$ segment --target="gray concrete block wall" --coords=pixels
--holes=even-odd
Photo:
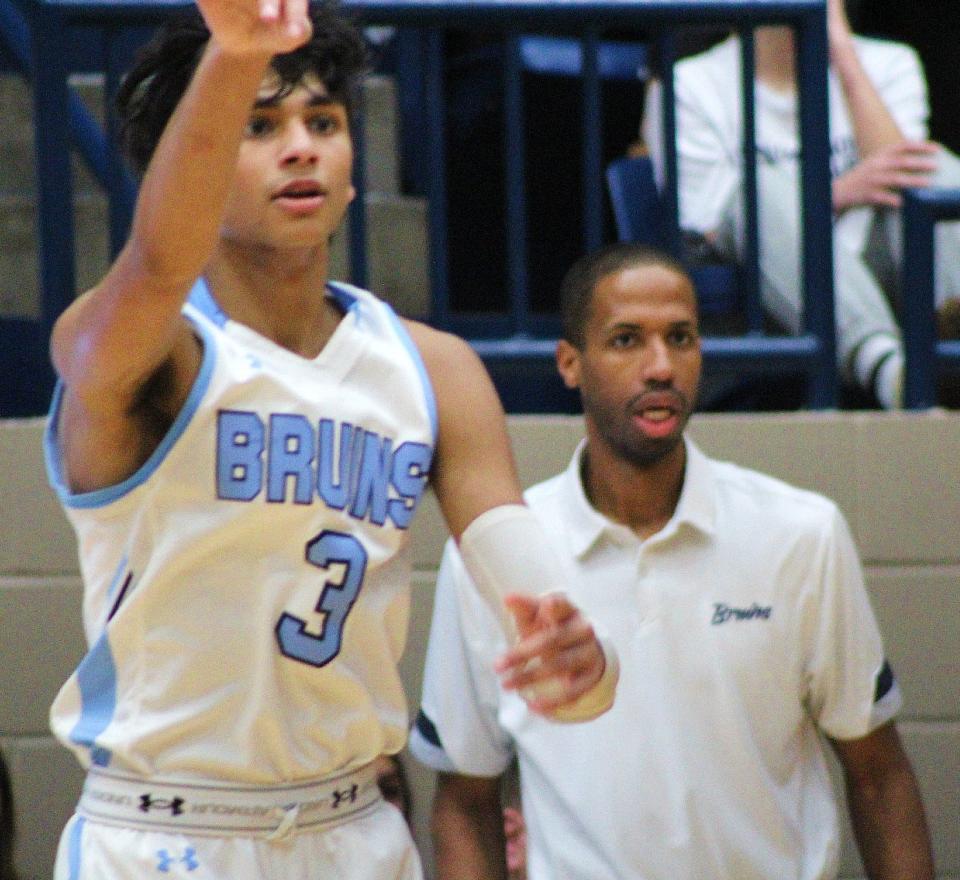
[[[934,838],[940,879],[960,880],[960,581],[960,547],[955,537],[960,515],[960,489],[957,485],[960,414],[935,413],[900,415],[878,413],[700,416],[692,422],[691,433],[708,453],[766,471],[835,498],[848,517],[863,554],[871,595],[906,698],[899,728],[920,780]],[[10,763],[19,812],[18,861],[26,880],[48,880],[60,828],[69,815],[83,778],[70,755],[52,741],[46,726],[47,706],[84,651],[80,623],[80,593],[72,534],[44,477],[41,446],[42,420],[0,422],[0,736],[0,745]],[[428,497],[414,528],[415,575],[412,619],[401,671],[415,710],[432,603],[432,578],[446,534],[433,497]],[[522,481],[527,486],[564,466],[582,431],[579,418],[516,416],[509,423]],[[433,783],[430,773],[408,761],[415,791],[415,830],[425,853],[429,847],[427,821]],[[847,829],[843,857],[843,878],[861,877],[861,869]]]

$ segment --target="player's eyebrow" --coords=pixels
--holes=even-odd
[[[271,95],[259,97],[254,101],[254,109],[266,109],[278,106],[286,97],[285,93],[277,92]],[[328,106],[343,103],[327,94],[311,93],[306,105],[312,107],[323,106]]]
[[[641,321],[631,321],[623,320],[610,325],[604,328],[604,332],[611,333],[627,331],[633,332],[635,331],[642,332],[650,325]],[[681,319],[667,323],[667,329],[671,331],[682,330],[697,330],[697,321],[689,319]]]

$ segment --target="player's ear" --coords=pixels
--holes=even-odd
[[[566,387],[572,389],[578,388],[580,384],[580,351],[566,339],[560,339],[557,344],[555,355],[557,369]]]

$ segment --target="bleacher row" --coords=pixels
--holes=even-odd
[[[393,38],[388,63],[398,86],[403,177],[411,194],[425,199],[429,294],[422,317],[471,339],[489,365],[509,411],[569,411],[577,406],[553,375],[550,353],[558,327],[555,312],[531,296],[530,242],[557,219],[535,216],[528,201],[528,146],[525,84],[531,75],[562,77],[576,81],[579,102],[570,108],[571,124],[579,127],[582,249],[594,248],[627,228],[611,224],[603,140],[604,83],[650,75],[648,47],[658,60],[660,74],[667,82],[679,39],[691,28],[735,28],[747,35],[757,25],[774,22],[791,24],[797,32],[805,217],[830,216],[823,0],[667,0],[643,5],[627,0],[544,2],[526,0],[347,0],[342,4],[365,25],[390,28]],[[21,74],[32,85],[37,180],[39,303],[34,317],[0,317],[0,368],[9,380],[0,391],[0,416],[33,415],[44,410],[52,381],[44,344],[53,320],[77,292],[71,145],[106,196],[109,251],[115,253],[126,236],[136,188],[113,147],[110,112],[99,122],[71,87],[72,74],[101,76],[106,107],[134,51],[163,17],[189,4],[187,0],[18,0],[0,6],[0,68]],[[452,200],[448,174],[451,118],[478,95],[449,87],[450,45],[463,33],[483,33],[494,48],[482,57],[482,76],[499,78],[503,105],[505,250],[498,291],[489,290],[496,312],[475,301],[465,308],[450,285],[450,219],[470,208]],[[746,333],[707,336],[704,345],[707,375],[719,377],[717,386],[774,387],[787,376],[799,380],[798,406],[833,408],[842,400],[834,363],[833,296],[829,267],[830,223],[811,222],[804,227],[805,327],[797,337],[772,336],[758,320],[757,271],[748,265],[740,275],[735,307],[747,311]],[[937,375],[960,362],[960,343],[937,342],[933,329],[932,223],[960,215],[960,194],[916,192],[907,199],[905,283],[912,293],[904,302],[903,326],[907,329],[906,404],[916,409],[936,404]],[[352,206],[346,274],[361,286],[370,282],[373,246],[391,247],[371,234],[369,198]],[[657,205],[668,233],[664,243],[678,253],[675,163],[667,163],[667,191]],[[755,186],[747,176],[747,211],[755,211]],[[365,191],[365,162],[357,161],[358,190]],[[632,41],[608,37],[610,33],[643,35]],[[665,103],[667,138],[672,140],[672,119]],[[369,140],[360,131],[357,150],[362,154]],[[747,167],[751,166],[752,139],[747,139]],[[756,254],[756,242],[747,242],[747,253]]]

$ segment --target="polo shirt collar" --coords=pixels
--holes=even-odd
[[[582,459],[587,440],[582,439],[562,477],[561,501],[564,506],[568,545],[576,558],[582,558],[602,539],[622,544],[639,541],[637,536],[627,527],[608,518],[595,509],[588,500],[581,479]],[[674,514],[662,530],[647,540],[658,541],[670,537],[682,526],[688,526],[707,535],[714,533],[717,507],[715,478],[710,460],[688,436],[684,435],[686,457],[683,488]]]

